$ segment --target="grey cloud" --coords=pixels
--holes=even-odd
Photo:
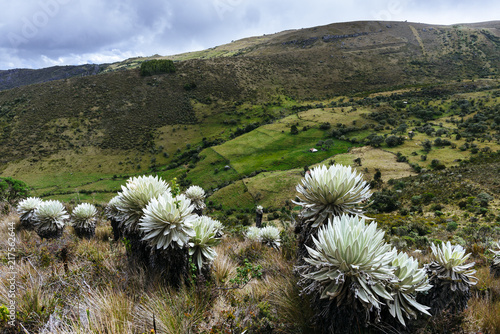
[[[275,0],[142,0],[24,0],[20,1],[5,1],[0,12],[0,60],[0,70],[14,66],[31,67],[47,66],[47,61],[71,63],[108,59],[112,60],[122,56],[137,55],[167,54],[190,51],[193,47],[206,48],[226,43],[232,40],[260,34],[354,20],[402,20],[426,22],[447,21],[468,19],[478,21],[483,17],[490,20],[492,15],[499,12],[499,5],[492,0],[473,2],[462,0],[457,1],[447,0],[438,1],[422,0],[378,0],[368,1],[312,0],[308,1],[298,0],[281,1]]]

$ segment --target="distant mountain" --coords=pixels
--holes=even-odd
[[[105,65],[80,65],[78,66],[56,66],[47,68],[32,70],[34,69],[20,69],[0,70],[0,90],[4,90],[26,85],[46,82],[55,80],[66,79],[72,77],[78,77],[98,74],[101,71],[107,66]]]

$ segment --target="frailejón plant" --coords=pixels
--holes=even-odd
[[[311,222],[313,227],[318,227],[325,223],[334,216],[338,216],[342,214],[361,215],[363,212],[363,203],[370,198],[371,194],[368,183],[363,180],[362,176],[349,166],[345,166],[338,164],[327,167],[323,165],[318,167],[313,168],[296,188],[299,194],[299,200],[293,202],[303,207],[301,214],[305,222]]]
[[[200,273],[201,273],[204,264],[210,264],[216,259],[217,254],[213,247],[219,244],[220,240],[217,236],[217,226],[218,221],[206,216],[201,216],[193,221],[193,227],[195,234],[191,237],[190,242],[189,255],[192,256],[197,266]]]
[[[255,226],[251,226],[247,228],[246,236],[249,240],[256,241],[260,241],[260,228],[259,228]]]
[[[192,214],[193,208],[189,199],[182,194],[174,198],[168,191],[156,198],[152,198],[144,210],[144,216],[140,219],[139,228],[144,234],[143,240],[147,241],[153,248],[159,249],[176,248],[174,247],[182,248],[188,245],[189,241],[195,234],[193,227],[193,221],[198,217]]]
[[[201,215],[203,210],[206,206],[204,201],[205,199],[205,192],[202,187],[195,185],[191,185],[185,192],[186,197],[190,199],[194,207],[194,212],[199,215]]]
[[[475,262],[467,263],[465,261],[469,258],[470,254],[465,255],[465,249],[459,245],[452,245],[449,241],[438,246],[433,243],[431,246],[433,262],[424,266],[429,277],[432,287],[426,295],[422,295],[422,299],[418,300],[431,307],[431,314],[435,315],[445,310],[455,313],[463,311],[467,306],[468,299],[470,298],[470,286],[477,284],[477,278],[473,276],[476,271],[472,268]]]
[[[314,248],[306,246],[309,257],[304,258],[305,264],[297,268],[302,277],[298,284],[303,287],[302,293],[312,294],[312,304],[315,311],[315,323],[327,333],[340,331],[351,332],[357,332],[367,325],[371,314],[378,320],[382,307],[386,302],[395,300],[388,289],[388,284],[395,279],[394,270],[391,264],[394,259],[396,251],[384,241],[384,231],[378,230],[375,221],[366,226],[364,218],[357,216],[342,215],[337,216],[319,228],[317,235],[312,237]]]
[[[395,270],[394,273],[397,278],[389,284],[393,300],[387,300],[387,305],[392,316],[398,319],[401,324],[405,326],[404,317],[411,319],[416,319],[418,314],[421,313],[431,316],[428,311],[430,307],[421,304],[416,301],[416,295],[420,292],[425,292],[432,288],[424,268],[418,268],[418,261],[401,251],[393,260],[391,264]]]
[[[262,228],[261,228],[259,232],[260,240],[262,243],[270,247],[274,248],[278,250],[280,247],[280,230],[277,228],[273,226],[266,226]]]
[[[89,203],[82,203],[75,207],[71,214],[70,223],[73,227],[75,231],[78,236],[88,238],[92,237],[95,233],[96,224],[97,220],[97,210],[95,206]]]
[[[160,178],[151,176],[141,176],[139,177],[133,177],[128,180],[125,186],[122,186],[122,191],[118,193],[119,200],[117,207],[120,212],[120,220],[123,225],[122,228],[129,233],[136,234],[139,220],[144,214],[143,210],[151,199],[170,192],[170,188],[168,184]]]
[[[495,249],[490,249],[490,250],[493,254],[494,255],[492,263],[490,267],[490,273],[494,275],[494,277],[500,277],[500,241],[497,241],[494,247]]]
[[[43,201],[35,210],[35,229],[38,235],[42,238],[57,238],[61,236],[65,226],[65,222],[69,217],[65,208],[62,203],[56,200],[51,200],[47,201]]]
[[[105,212],[106,216],[110,221],[112,228],[113,233],[114,241],[118,241],[121,236],[121,231],[119,227],[120,225],[120,215],[121,217],[120,211],[118,208],[120,205],[120,198],[119,196],[115,196],[109,201],[107,207],[106,205]]]
[[[41,198],[33,197],[29,197],[20,201],[17,207],[17,213],[19,214],[22,227],[28,230],[32,230],[34,228],[35,210],[42,202]]]
[[[375,221],[367,226],[364,219],[357,216],[342,215],[334,217],[330,222],[319,229],[317,237],[313,237],[316,250],[307,246],[309,257],[304,259],[309,265],[308,271],[301,276],[312,281],[305,291],[321,290],[321,299],[335,299],[342,300],[346,294],[353,293],[355,298],[367,309],[380,309],[383,302],[380,298],[392,300],[390,293],[385,289],[385,285],[394,277],[391,263],[395,255],[389,244],[384,242],[384,231],[378,230]]]

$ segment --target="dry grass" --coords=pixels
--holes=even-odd
[[[500,301],[493,302],[485,298],[479,297],[472,297],[469,302],[466,319],[467,326],[473,331],[478,333],[481,332],[492,334],[500,334]]]
[[[72,235],[72,229],[66,229],[62,238],[57,240],[42,241],[35,232],[17,231],[16,265],[17,275],[16,285],[17,319],[19,323],[15,330],[23,331],[21,325],[29,332],[52,333],[149,333],[155,326],[158,333],[194,333],[216,331],[225,332],[259,331],[259,328],[275,328],[279,323],[288,328],[295,328],[293,317],[283,319],[277,316],[279,307],[297,315],[302,312],[292,309],[301,305],[279,300],[280,289],[294,290],[287,282],[293,282],[292,263],[283,259],[280,252],[257,243],[227,235],[216,249],[218,256],[213,265],[213,276],[208,280],[200,280],[191,285],[173,289],[164,285],[141,269],[131,267],[126,257],[124,247],[120,242],[113,242],[108,238],[109,225],[101,224],[96,233],[97,237],[90,240],[79,239]],[[262,265],[262,278],[253,278],[244,286],[235,286],[229,280],[237,276],[237,269],[245,258],[250,259],[253,266]],[[8,294],[9,286],[5,276],[1,274],[0,295],[0,304],[6,305],[9,301]],[[11,213],[1,219],[1,236],[5,236],[7,221],[17,220],[17,215]],[[64,248],[68,250],[68,260],[65,265],[60,252]],[[7,272],[6,263],[0,263],[0,273]],[[284,294],[285,299],[295,297]]]
[[[301,296],[293,270],[294,260],[286,260],[281,252],[234,235],[226,235],[216,250],[218,254],[212,268],[212,277],[207,280],[201,279],[189,285],[174,289],[164,285],[141,269],[131,267],[126,257],[123,244],[111,241],[108,237],[109,226],[104,222],[98,229],[98,237],[90,240],[81,240],[71,235],[71,229],[67,229],[60,240],[41,241],[35,232],[17,231],[17,287],[16,298],[18,309],[19,332],[23,332],[21,325],[31,333],[105,333],[109,334],[138,333],[149,333],[155,326],[158,333],[242,333],[266,332],[281,333],[313,333],[311,308],[307,296]],[[487,267],[479,267],[477,275],[479,283],[473,290],[473,297],[470,301],[463,327],[470,332],[499,333],[500,281],[490,276]],[[262,278],[253,278],[245,285],[235,287],[230,280],[237,276],[237,268],[244,266],[244,259],[248,259],[253,266],[261,266]],[[8,285],[1,273],[0,305],[8,302]],[[17,215],[12,213],[1,218],[1,237],[5,236],[7,221],[17,221]],[[68,268],[66,271],[59,252],[65,247],[69,250]],[[429,262],[429,254],[413,254],[423,263]],[[0,263],[0,273],[6,272],[6,263]]]

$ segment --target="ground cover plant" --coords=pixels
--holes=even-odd
[[[320,283],[328,276],[317,270],[319,264],[331,261],[331,257],[322,251],[334,225],[323,224],[308,251],[307,263],[312,266],[298,277],[294,270],[296,259],[286,255],[297,251],[297,243],[287,241],[294,232],[294,226],[287,223],[287,218],[271,221],[275,216],[268,212],[264,217],[264,228],[250,227],[246,234],[227,217],[221,221],[226,226],[224,234],[216,233],[220,226],[213,218],[200,217],[205,223],[195,223],[192,252],[187,253],[193,263],[184,284],[166,287],[160,277],[147,274],[147,267],[131,265],[126,239],[113,241],[111,221],[103,220],[97,225],[95,237],[88,239],[79,239],[67,228],[61,237],[53,241],[41,239],[33,232],[21,228],[16,234],[18,241],[16,255],[19,270],[25,273],[20,284],[19,322],[28,330],[41,330],[85,332],[99,332],[105,329],[111,332],[148,332],[155,327],[157,332],[261,331],[274,332],[329,332],[331,323],[324,317],[318,322],[318,305],[359,305],[359,319],[365,319],[365,312],[371,313],[370,320],[358,329],[374,332],[392,330],[427,333],[437,331],[446,326],[459,331],[464,328],[495,328],[495,317],[484,310],[484,303],[497,304],[499,296],[497,280],[488,268],[494,257],[478,250],[476,245],[465,241],[465,246],[478,271],[478,284],[470,286],[468,308],[462,306],[453,317],[447,312],[429,317],[429,306],[418,297],[430,292],[422,264],[433,262],[430,256],[417,253],[415,258],[407,256],[417,244],[396,245],[392,236],[403,236],[404,227],[410,236],[424,228],[410,217],[402,218],[408,222],[398,226],[401,216],[388,213],[383,218],[377,213],[378,228],[375,223],[365,224],[360,218],[344,216],[345,222],[337,227],[348,228],[347,221],[356,222],[358,231],[370,226],[364,233],[374,233],[377,238],[367,237],[362,240],[375,244],[376,238],[382,247],[379,255],[386,257],[383,268],[378,266],[377,273],[380,286],[375,286],[370,278],[370,293],[364,297],[360,290],[355,298],[345,286],[354,283],[347,278],[331,281],[345,281],[344,285]],[[427,224],[426,239],[438,241],[437,237],[444,238],[438,217],[433,217],[434,224]],[[11,221],[21,224],[18,214],[13,210],[9,215],[2,217],[2,224],[6,225]],[[475,320],[475,326],[466,320],[475,317],[474,310],[480,310],[485,317]],[[2,303],[7,303],[8,285],[2,285]],[[326,299],[309,294],[322,286],[329,287],[319,290]],[[340,307],[330,308],[338,313],[328,313],[333,318],[344,313]],[[492,238],[499,238],[494,226],[487,234]],[[443,229],[453,241],[457,240],[445,225]],[[357,313],[350,311],[350,317],[342,317],[344,324]],[[363,311],[363,300],[373,306]],[[205,210],[209,214],[218,212],[209,206]],[[112,206],[107,212],[110,217],[116,214]],[[365,253],[376,257],[379,253],[370,251]],[[171,189],[179,189],[174,180]],[[180,190],[175,190],[182,202]],[[274,224],[280,226],[271,233]],[[403,251],[391,249],[395,245]],[[485,288],[492,292],[484,295]],[[422,249],[432,250],[421,244]]]

